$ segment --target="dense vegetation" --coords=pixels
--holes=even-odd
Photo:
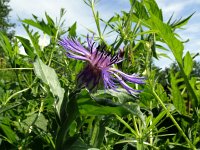
[[[194,62],[194,57],[198,57],[198,55],[184,51],[184,44],[180,39],[176,31],[187,23],[192,15],[185,18],[176,20],[172,17],[164,23],[162,11],[154,0],[145,0],[141,2],[136,0],[130,0],[131,7],[129,12],[124,11],[120,14],[116,14],[108,20],[104,20],[100,17],[100,13],[95,10],[96,1],[92,0],[84,0],[85,4],[89,6],[92,10],[97,29],[97,34],[90,30],[88,32],[90,36],[94,35],[95,42],[105,46],[106,51],[114,55],[120,52],[123,61],[113,66],[128,74],[136,73],[140,76],[145,77],[145,84],[140,85],[134,84],[128,85],[135,89],[142,90],[142,92],[136,96],[130,94],[121,87],[117,89],[118,92],[111,90],[105,90],[100,85],[97,91],[91,92],[85,88],[77,88],[77,76],[85,66],[85,62],[80,60],[71,59],[66,56],[66,50],[61,47],[58,43],[64,37],[79,41],[86,48],[86,35],[82,36],[76,32],[77,24],[70,25],[64,23],[65,10],[61,8],[60,15],[56,22],[45,12],[46,18],[41,19],[34,15],[32,19],[28,18],[21,21],[26,32],[29,38],[25,38],[20,36],[15,36],[12,41],[6,32],[0,32],[0,44],[2,52],[4,56],[0,65],[0,149],[8,150],[13,149],[25,150],[29,149],[38,150],[42,149],[73,150],[100,150],[163,149],[196,149],[200,148],[200,114],[199,107],[200,101],[199,62]],[[154,66],[153,58],[158,59],[163,59],[165,51],[171,51],[175,59],[176,63],[166,70],[162,70]],[[39,45],[39,40],[46,36],[51,42],[47,45]],[[112,43],[108,43],[106,37],[112,34],[115,38]],[[18,52],[23,48],[27,55],[23,55]],[[99,25],[104,23],[103,28]]]

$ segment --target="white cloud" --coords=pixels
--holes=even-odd
[[[183,1],[177,0],[172,2],[168,1],[159,0],[157,1],[160,7],[164,9],[162,9],[164,16],[170,17],[174,12],[174,17],[175,17],[181,13],[185,7],[186,6],[190,3],[188,0],[181,0]]]
[[[32,1],[22,0],[14,0],[16,1],[11,1],[11,3],[10,4],[13,10],[11,14],[13,16],[11,17],[17,18],[18,15],[21,19],[28,18],[30,18],[32,15],[33,14],[41,18],[44,18],[45,11],[54,19],[59,17],[60,10],[61,8],[65,8],[67,12],[65,17],[67,25],[72,25],[76,20],[78,23],[79,24],[85,24],[89,26],[90,27],[93,22],[92,18],[92,14],[90,10],[86,5],[84,5],[83,1],[79,0],[74,1],[70,0],[42,0],[44,1],[36,0]]]
[[[28,18],[32,17],[32,13],[33,14],[42,18],[44,18],[44,15],[45,11],[52,17],[54,18],[59,17],[59,13],[61,8],[65,8],[67,12],[65,17],[66,21],[66,23],[69,27],[71,25],[76,21],[77,21],[78,29],[77,27],[78,32],[84,33],[88,33],[87,32],[86,26],[88,28],[96,31],[96,28],[91,8],[84,3],[83,0],[75,0],[77,1],[69,0],[33,0],[35,1],[28,0],[30,1],[24,0],[14,0],[10,2],[11,8],[14,10],[11,12],[11,16],[15,22],[19,16],[21,19]],[[123,7],[118,7],[119,5],[113,9],[112,5],[115,0],[110,0],[109,4],[106,0],[103,0],[98,3],[96,9],[100,10],[100,17],[107,19],[111,17],[114,13],[115,12],[120,12],[122,8]],[[19,33],[17,32],[17,34],[21,34]]]
[[[17,22],[18,16],[22,19],[28,18],[32,17],[32,13],[33,14],[41,18],[44,18],[45,11],[54,19],[59,16],[60,9],[65,8],[67,12],[65,17],[66,23],[66,27],[72,25],[77,20],[77,30],[78,34],[87,34],[87,30],[86,27],[96,31],[96,28],[94,20],[91,9],[85,4],[84,4],[83,0],[13,0],[9,2],[13,10],[10,15],[12,21]],[[174,13],[174,19],[178,19],[183,16],[184,18],[194,12],[196,8],[200,7],[200,0],[178,0],[174,1],[164,0],[157,0],[159,7],[162,8],[165,19],[168,20],[170,16]],[[197,12],[191,20],[188,25],[185,26],[186,30],[179,32],[183,39],[190,39],[190,42],[186,44],[186,49],[190,49],[195,50],[199,49],[200,43],[200,35],[197,33],[200,28],[200,24],[199,19],[200,13],[198,9]],[[99,4],[97,5],[96,10],[99,10],[99,14],[103,19],[107,19],[114,15],[114,13],[120,13],[122,9],[128,11],[130,7],[129,5],[129,1],[119,0],[100,0]],[[26,34],[21,25],[17,24],[16,30],[18,35],[24,36]],[[186,11],[186,8],[192,8],[190,9]],[[162,63],[165,64],[167,63]]]

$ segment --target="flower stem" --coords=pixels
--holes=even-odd
[[[91,3],[91,5],[93,16],[94,17],[97,28],[100,39],[103,40],[103,38],[101,32],[99,21],[99,16],[98,11],[96,14],[95,12],[95,4],[93,3],[96,3],[92,0]]]
[[[30,89],[30,87],[29,87],[27,88],[26,88],[17,92],[13,94],[9,97],[7,99],[5,103],[6,105],[10,100],[11,99],[17,95]]]
[[[131,128],[127,122],[126,122],[120,117],[116,114],[115,113],[116,118],[123,124],[127,127],[125,128],[128,128],[131,132],[133,134],[136,136],[138,136],[138,134]]]
[[[194,146],[185,134],[182,129],[176,121],[172,115],[166,107],[160,98],[154,90],[155,89],[152,90],[154,97],[155,95],[155,97],[159,102],[163,108],[165,110],[166,110],[167,113],[170,118],[179,131],[190,146],[193,150],[196,150],[195,146]]]
[[[35,68],[3,68],[1,69],[0,70],[0,71],[4,71],[13,70],[33,70]]]

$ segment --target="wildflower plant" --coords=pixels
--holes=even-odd
[[[193,58],[198,57],[198,53],[194,55],[189,52],[184,53],[184,43],[180,41],[177,30],[186,24],[193,14],[185,18],[176,20],[171,17],[166,23],[163,19],[163,14],[155,0],[130,0],[130,10],[113,15],[109,20],[104,20],[96,9],[97,0],[83,0],[91,8],[97,31],[88,30],[89,33],[85,41],[76,30],[78,26],[76,22],[70,25],[62,20],[66,12],[62,8],[59,17],[56,22],[45,12],[45,19],[40,19],[34,14],[32,18],[21,20],[28,37],[16,36],[11,41],[5,34],[0,32],[0,51],[4,57],[0,57],[0,149],[24,149],[81,150],[89,150],[94,149],[99,150],[124,149],[122,150],[135,149],[141,150],[148,149],[200,149],[200,101],[199,62],[195,62]],[[173,54],[176,64],[163,71],[154,65],[154,59],[161,59],[168,56],[163,52],[167,50]],[[47,45],[39,45],[40,37],[47,37],[51,42]],[[105,43],[111,34],[114,39],[110,44]],[[27,55],[21,55],[18,50],[23,48]],[[105,24],[104,28],[99,24]],[[123,51],[118,50],[123,47]]]

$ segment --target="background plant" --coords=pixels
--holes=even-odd
[[[198,71],[198,62],[194,62],[194,56],[188,52],[183,52],[184,48],[184,44],[180,39],[176,31],[187,23],[192,15],[185,18],[173,21],[172,17],[166,22],[163,21],[163,16],[162,11],[158,6],[154,0],[146,1],[148,0],[141,1],[133,0],[129,2],[131,7],[128,12],[124,11],[120,14],[116,14],[108,20],[104,20],[100,17],[100,13],[94,9],[97,1],[91,0],[84,1],[91,9],[97,29],[97,32],[89,30],[90,34],[95,33],[95,41],[107,45],[107,50],[114,54],[120,50],[121,54],[125,59],[115,67],[130,74],[137,73],[146,77],[146,84],[135,88],[144,89],[140,96],[134,97],[123,91],[119,93],[111,91],[110,92],[99,89],[96,93],[91,94],[85,89],[80,90],[76,88],[76,76],[84,66],[84,62],[68,59],[65,55],[65,51],[58,44],[58,40],[66,36],[70,38],[76,38],[83,44],[85,43],[84,38],[75,32],[77,27],[76,23],[67,26],[64,21],[65,10],[61,8],[60,15],[56,22],[45,12],[45,19],[41,19],[34,15],[32,19],[25,19],[21,21],[29,39],[17,35],[12,42],[5,33],[0,32],[0,44],[5,56],[4,60],[8,65],[1,65],[0,73],[4,72],[0,80],[0,140],[0,149],[68,149],[72,150],[79,149],[100,149],[104,150],[117,149],[121,149],[125,150],[132,149],[195,149],[200,147],[199,130],[199,109],[200,89]],[[174,56],[176,61],[175,65],[163,71],[153,65],[153,58],[162,59],[166,50],[171,51]],[[39,45],[39,41],[44,34],[51,42],[47,45]],[[117,35],[112,43],[108,45],[106,37],[111,34]],[[26,51],[27,55],[21,55],[18,50],[22,48]],[[105,24],[104,28],[100,27],[101,22]],[[163,54],[158,52],[158,50],[163,51]]]

